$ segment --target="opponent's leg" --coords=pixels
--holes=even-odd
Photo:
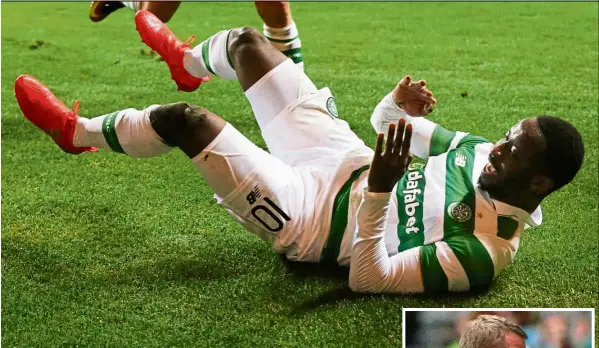
[[[140,10],[146,10],[152,13],[158,17],[162,21],[166,23],[170,20],[180,6],[181,1],[141,1],[137,7],[136,12]]]
[[[280,51],[287,57],[292,59],[295,64],[302,69],[304,65],[301,47],[301,41],[299,37],[299,33],[296,25],[292,18],[290,3],[285,1],[254,1],[259,16],[264,20],[263,31],[264,36]]]
[[[98,22],[103,20],[113,12],[121,8],[126,7],[136,12],[140,10],[147,10],[153,13],[164,22],[168,22],[172,17],[178,8],[181,2],[179,1],[92,1],[89,11],[89,18],[94,22]]]

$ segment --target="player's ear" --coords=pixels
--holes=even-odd
[[[552,192],[554,185],[554,181],[550,178],[544,175],[537,175],[532,178],[530,187],[530,191],[536,195],[543,197],[547,195]]]

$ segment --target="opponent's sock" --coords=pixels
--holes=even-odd
[[[154,157],[170,151],[173,148],[165,144],[152,127],[149,116],[151,111],[160,105],[153,105],[143,110],[129,109],[118,111],[102,116],[97,117],[90,119],[82,117],[78,118],[74,133],[73,142],[74,146],[83,147],[94,146],[100,148],[111,150],[115,152],[128,154],[133,157],[141,158],[146,157]]]
[[[139,1],[121,1],[121,3],[135,12],[137,12],[140,8],[141,2]]]
[[[290,25],[282,28],[271,28],[264,24],[263,27],[263,34],[276,48],[289,58],[292,59],[295,64],[303,70],[304,64],[301,49],[301,41],[299,37],[299,32],[295,23],[293,21]]]
[[[210,74],[219,76],[225,79],[232,80],[237,79],[231,58],[229,54],[230,36],[232,30],[224,30],[215,34],[192,49],[185,52],[183,62],[185,69],[193,76],[199,78]]]

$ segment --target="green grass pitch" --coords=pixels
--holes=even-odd
[[[597,131],[598,75],[598,3],[294,3],[292,7],[304,47],[306,71],[318,87],[329,86],[335,95],[340,114],[371,147],[376,137],[368,122],[373,108],[405,73],[427,79],[439,102],[431,119],[450,129],[466,131],[495,140],[520,119],[544,113],[568,118],[582,131],[587,152],[584,167],[573,183],[544,202],[544,225],[524,232],[516,262],[505,270],[487,293],[474,295],[414,296],[355,296],[347,290],[347,271],[286,264],[260,239],[244,231],[214,202],[209,189],[187,158],[177,150],[156,159],[140,160],[107,152],[74,156],[62,153],[48,137],[24,119],[14,99],[13,82],[20,73],[32,74],[51,87],[67,105],[81,99],[80,115],[95,116],[126,108],[185,100],[208,108],[227,119],[258,145],[265,146],[246,100],[236,82],[215,79],[192,94],[176,92],[165,64],[149,54],[135,31],[132,11],[120,10],[101,23],[91,23],[87,17],[88,3],[2,3],[2,119],[2,347],[71,346],[153,347],[182,346],[400,346],[402,307],[597,307],[598,289]],[[199,41],[219,30],[240,26],[262,26],[252,3],[184,3],[169,25],[182,39],[194,33]]]

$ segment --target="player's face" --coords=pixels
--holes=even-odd
[[[528,118],[520,122],[511,128],[504,137],[495,144],[489,156],[489,161],[483,169],[479,179],[479,184],[481,188],[487,191],[493,196],[501,198],[510,195],[516,190],[528,190],[534,177],[541,174],[541,169],[543,165],[542,156],[546,146],[545,141],[535,118]]]

